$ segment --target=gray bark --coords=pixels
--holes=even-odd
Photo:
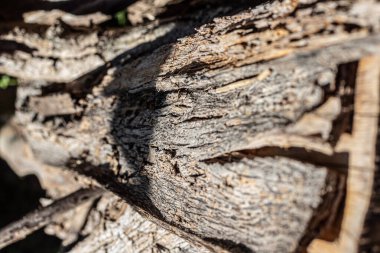
[[[0,39],[16,41],[32,49],[0,54],[0,71],[20,78],[16,119],[26,139],[37,158],[47,164],[66,168],[92,178],[134,207],[138,214],[127,207],[111,226],[97,231],[73,248],[73,252],[143,252],[148,249],[159,250],[161,246],[174,252],[225,251],[230,252],[285,252],[304,251],[315,238],[333,241],[341,238],[347,210],[345,206],[350,187],[350,171],[364,155],[351,150],[345,138],[378,140],[377,129],[360,137],[352,133],[361,128],[355,120],[358,116],[363,123],[378,118],[378,101],[376,96],[368,110],[360,113],[352,107],[361,99],[356,90],[366,84],[360,79],[366,77],[363,59],[380,53],[380,4],[376,1],[326,1],[288,1],[260,2],[251,9],[238,11],[228,4],[192,12],[185,21],[175,16],[165,23],[156,21],[122,30],[112,30],[102,33],[91,30],[66,36],[59,26],[43,35],[26,30],[1,35]],[[164,238],[157,244],[137,240],[141,235],[133,227],[136,219]],[[368,165],[376,168],[376,140],[367,152],[375,152]],[[375,95],[379,85],[375,72],[372,77]],[[359,240],[364,228],[362,223],[355,230]],[[361,246],[357,243],[348,250],[339,252],[356,252]],[[372,211],[364,207],[360,215],[366,218]],[[366,200],[375,205],[376,200],[367,195]],[[370,61],[374,69],[380,69],[375,61]],[[218,19],[204,18],[204,12]],[[138,245],[130,251],[133,241]],[[365,247],[375,247],[375,241]],[[357,142],[361,148],[367,144]],[[144,222],[140,215],[149,220]],[[374,173],[368,180],[374,180]]]

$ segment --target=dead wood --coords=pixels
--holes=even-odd
[[[377,199],[376,193],[379,98],[379,72],[378,57],[380,53],[379,16],[380,3],[369,0],[315,1],[311,0],[285,1],[259,1],[245,10],[226,4],[194,9],[184,18],[158,9],[149,22],[136,21],[133,26],[123,29],[73,31],[63,25],[48,29],[42,34],[28,29],[1,34],[0,39],[21,43],[31,49],[0,54],[0,71],[20,78],[16,119],[23,134],[37,158],[50,165],[64,167],[93,179],[125,200],[147,219],[196,245],[215,252],[291,252],[308,250],[317,252],[323,247],[333,252],[357,252],[361,249],[375,249],[379,241],[366,231],[375,229]],[[90,252],[120,250],[111,248],[112,232],[97,231],[95,235],[107,235],[107,243],[99,239],[94,248],[91,240],[85,241],[72,249]],[[169,9],[167,0],[160,8]],[[161,247],[149,244],[148,249]],[[146,248],[135,247],[143,253]],[[120,221],[119,227],[127,226]]]

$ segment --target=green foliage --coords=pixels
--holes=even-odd
[[[9,87],[9,86],[13,86],[17,85],[17,81],[16,79],[6,75],[2,75],[1,77],[0,75],[0,89],[5,89]]]
[[[122,11],[117,12],[114,16],[118,24],[118,25],[123,26],[125,26],[127,23],[127,18],[126,13],[123,9]]]

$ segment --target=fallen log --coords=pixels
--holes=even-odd
[[[251,9],[224,15],[199,27],[195,33],[164,30],[165,24],[157,23],[148,40],[134,37],[135,33],[126,31],[123,36],[135,46],[124,50],[111,48],[109,58],[100,57],[99,52],[87,51],[85,58],[99,57],[99,62],[90,60],[88,65],[73,54],[62,60],[58,52],[34,43],[33,53],[0,54],[1,71],[21,78],[16,119],[37,158],[48,164],[63,167],[95,179],[104,187],[120,196],[145,217],[164,228],[211,251],[242,252],[320,252],[322,247],[330,252],[356,252],[360,249],[373,250],[379,242],[375,235],[377,217],[376,179],[378,166],[379,66],[380,43],[379,28],[380,3],[372,1],[306,1],[276,1],[260,3]],[[55,63],[68,63],[44,74],[51,55],[56,55]],[[34,41],[24,34],[21,41],[27,45]],[[174,20],[171,26],[181,28],[186,23]],[[194,26],[205,22],[194,17]],[[12,34],[3,37],[12,40],[19,36]],[[32,68],[27,62],[37,56]],[[170,39],[159,39],[161,35],[168,35]],[[95,41],[94,48],[100,48]]]

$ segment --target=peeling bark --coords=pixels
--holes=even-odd
[[[98,229],[73,248],[72,252],[119,252],[123,247],[126,252],[164,251],[175,252],[302,252],[313,241],[310,252],[326,246],[332,252],[358,252],[359,247],[375,248],[376,239],[361,247],[357,241],[366,236],[364,229],[373,215],[372,206],[377,206],[377,199],[371,197],[375,175],[378,135],[379,98],[375,96],[366,104],[367,95],[379,93],[379,68],[374,55],[380,55],[380,4],[376,1],[334,1],[258,1],[251,9],[237,10],[233,5],[223,4],[218,8],[212,5],[205,10],[194,10],[185,18],[174,15],[159,22],[163,11],[158,9],[151,23],[134,22],[135,27],[120,30],[72,32],[69,37],[62,26],[34,36],[35,32],[18,30],[0,35],[0,39],[21,43],[32,51],[0,53],[0,71],[19,77],[22,83],[19,88],[16,119],[36,157],[47,164],[66,168],[94,179],[102,186],[116,194],[137,210],[139,215],[128,206],[111,222],[105,218],[105,228]],[[358,200],[352,189],[360,183],[366,198]],[[366,169],[364,181],[356,180],[355,171],[358,166]],[[355,238],[348,238],[345,229],[354,230]],[[158,6],[167,10],[171,0]],[[147,231],[152,231],[153,239],[145,239]],[[359,204],[354,217],[350,212]],[[139,223],[145,229],[132,228]],[[138,4],[146,4],[152,1],[142,1]],[[368,124],[368,133],[362,128]],[[355,228],[347,225],[356,222]]]

